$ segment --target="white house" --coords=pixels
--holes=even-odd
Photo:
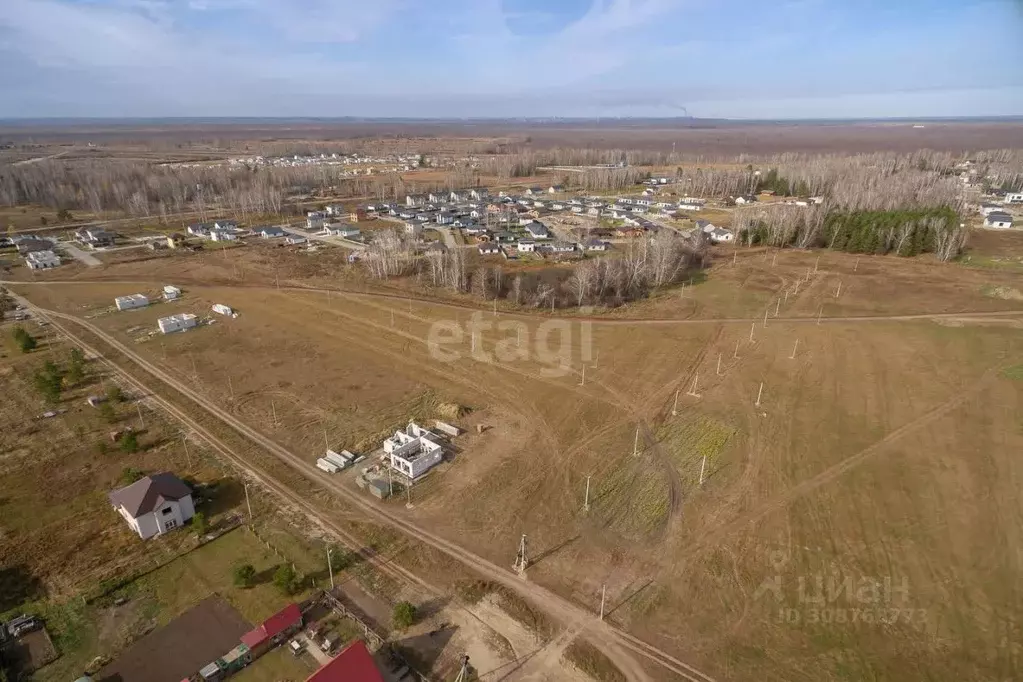
[[[1005,196],[1005,202],[1008,204],[1012,204],[1023,203],[1023,192],[1018,193],[1007,193]]]
[[[61,264],[60,258],[51,250],[43,250],[30,252],[25,256],[27,268],[33,270],[47,269],[57,267]]]
[[[560,193],[565,191],[565,188],[561,185],[553,185],[548,188],[548,194],[555,194]]]
[[[566,253],[573,252],[576,250],[576,246],[573,242],[555,241],[550,244],[549,247],[553,253]]]
[[[383,449],[390,458],[391,467],[403,473],[409,478],[414,480],[424,474],[431,468],[443,460],[443,448],[439,442],[439,436],[411,421],[404,430],[396,431],[394,435],[383,442]]]
[[[307,229],[314,230],[320,229],[326,223],[326,214],[319,212],[309,212],[307,215],[307,221],[306,225]]]
[[[485,188],[477,188],[470,190],[470,196],[474,199],[483,200],[489,197],[489,191]]]
[[[131,295],[116,297],[115,300],[115,305],[117,309],[121,311],[149,306],[149,300],[144,294],[132,294]]]
[[[325,213],[329,216],[341,216],[346,214],[347,212],[342,205],[329,205],[325,207]]]
[[[980,205],[980,213],[986,216],[992,213],[1000,213],[1005,212],[1001,204],[995,204],[988,203]]]
[[[541,238],[549,238],[549,232],[544,224],[536,221],[532,221],[525,225],[526,230],[534,239]]]
[[[544,189],[541,187],[531,187],[526,190],[526,194],[531,196],[540,195],[544,193]]]
[[[418,222],[413,222],[411,221],[404,224],[405,233],[409,235],[416,236],[420,236],[423,230],[422,224]]]
[[[984,222],[985,227],[1001,229],[1008,229],[1013,227],[1013,220],[1012,216],[1006,213],[1000,213],[996,212],[987,215]]]
[[[209,234],[209,238],[213,241],[217,242],[224,241],[233,241],[237,240],[236,234],[220,229],[214,229]]]
[[[714,243],[729,243],[734,240],[734,236],[732,232],[723,228],[716,227],[709,232],[710,240]]]
[[[523,252],[535,252],[536,248],[536,242],[529,240],[519,240],[517,243],[517,247],[518,251]]]
[[[421,206],[427,203],[427,199],[426,195],[420,194],[411,194],[406,196],[406,207],[412,207]]]
[[[237,222],[234,220],[229,220],[221,219],[214,222],[214,228],[217,230],[228,231],[232,231],[237,230],[238,226]]]
[[[690,202],[686,202],[680,201],[677,205],[678,210],[697,211],[702,210],[703,205],[698,203]]]
[[[167,334],[179,331],[183,331],[197,326],[197,319],[194,314],[186,313],[169,316],[158,319],[158,327],[162,333]]]
[[[602,252],[607,250],[608,246],[607,242],[595,238],[591,238],[584,243],[585,250],[590,251],[598,251]]]
[[[298,235],[292,235],[286,236],[285,243],[289,245],[294,245],[303,244],[308,241],[305,237]]]
[[[486,242],[478,244],[478,250],[480,255],[495,255],[500,254],[501,250],[498,244],[490,242]]]
[[[195,515],[194,504],[189,486],[171,473],[161,472],[141,479],[130,485],[111,492],[108,497],[113,507],[142,539],[147,539],[181,526]]]
[[[285,232],[280,226],[268,226],[263,228],[259,232],[260,236],[265,239],[285,237]]]
[[[180,289],[174,286],[170,285],[163,286],[163,295],[164,299],[168,301],[175,300],[180,297],[181,293]]]
[[[231,316],[235,313],[232,308],[224,304],[218,304],[214,304],[211,308],[214,312],[226,316]]]
[[[336,223],[334,224],[329,224],[324,227],[324,234],[331,236],[336,236],[346,238],[351,238],[359,236],[360,232],[359,228],[351,225],[340,223]]]

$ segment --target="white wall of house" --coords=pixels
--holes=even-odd
[[[152,512],[134,518],[122,507],[118,508],[119,512],[133,530],[144,540],[182,526],[188,520],[195,516],[194,504],[190,495],[176,501],[167,501],[162,505]]]

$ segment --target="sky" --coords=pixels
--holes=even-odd
[[[668,117],[775,119],[1023,115],[1023,0],[600,0],[0,0],[0,118],[236,116],[281,117]]]

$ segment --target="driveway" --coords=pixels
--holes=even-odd
[[[103,265],[100,260],[70,243],[59,243],[58,247],[77,260],[89,267],[95,267]]]

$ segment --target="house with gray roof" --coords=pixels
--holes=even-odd
[[[167,472],[161,472],[141,479],[125,487],[115,490],[107,495],[113,507],[128,523],[131,528],[144,540],[181,526],[194,516],[195,512],[191,488],[175,475]]]

